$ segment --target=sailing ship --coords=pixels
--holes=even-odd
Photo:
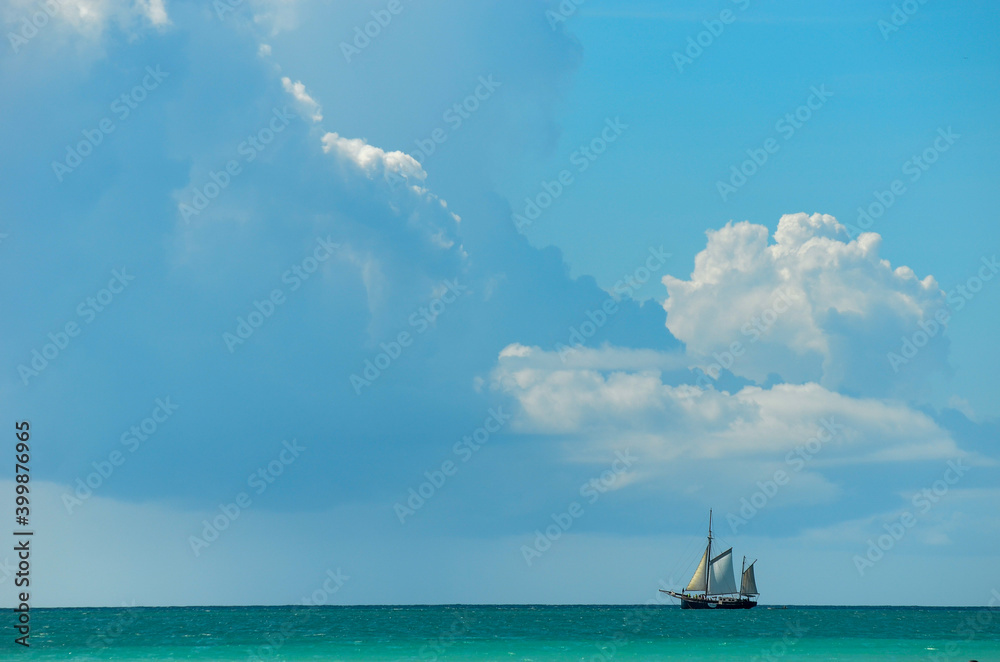
[[[732,547],[714,557],[712,555],[712,513],[710,509],[708,541],[704,554],[693,576],[684,591],[680,593],[670,590],[659,589],[680,600],[682,609],[749,609],[757,606],[756,598],[759,594],[755,580],[754,569],[755,559],[748,567],[744,556],[740,587],[737,590],[732,559]]]

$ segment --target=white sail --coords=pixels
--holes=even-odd
[[[753,563],[743,572],[741,587],[741,592],[745,595],[756,595],[760,593],[757,589],[753,567]]]
[[[737,593],[734,571],[732,561],[732,547],[713,559],[710,564],[711,580],[709,585],[710,589],[709,595],[731,594]]]
[[[685,590],[688,591],[705,591],[707,587],[707,575],[708,555],[709,551],[707,547],[705,552],[693,576]]]

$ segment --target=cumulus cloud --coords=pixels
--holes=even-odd
[[[410,227],[422,229],[432,246],[449,250],[456,245],[455,231],[462,218],[449,210],[447,202],[419,184],[411,183],[412,179],[421,182],[428,176],[416,159],[401,151],[388,152],[361,139],[346,139],[333,131],[324,135],[321,140],[324,153],[334,155],[342,165],[347,165],[361,172],[370,180],[375,180],[377,175],[397,194],[389,207],[401,215],[405,212],[398,199],[400,193],[409,198],[405,204],[413,205],[416,200],[423,205],[422,212],[412,211],[407,215],[407,223]],[[401,181],[409,184],[405,188],[400,186]]]
[[[939,334],[921,353],[920,360],[900,371],[887,359],[890,352],[899,352],[902,340],[945,308],[945,296],[932,276],[920,278],[907,266],[894,267],[879,255],[881,236],[868,232],[851,241],[844,226],[830,215],[791,214],[781,218],[771,244],[767,228],[744,221],[708,233],[708,245],[696,257],[694,271],[687,280],[665,275],[667,328],[685,343],[693,361],[707,369],[716,364],[762,384],[775,374],[780,380],[801,383],[813,381],[831,389],[862,394],[883,395],[912,380],[917,371],[947,370],[947,342]]]
[[[402,151],[387,152],[358,138],[351,139],[345,138],[334,132],[322,136],[323,152],[335,154],[339,159],[351,162],[370,178],[377,174],[384,176],[397,175],[423,181],[427,175],[417,160]]]
[[[768,389],[750,385],[733,394],[664,379],[664,373],[679,368],[684,358],[674,353],[663,353],[654,361],[651,352],[610,348],[577,350],[573,363],[562,363],[554,352],[514,344],[504,349],[492,374],[492,387],[513,398],[518,409],[512,427],[520,433],[556,435],[565,439],[568,461],[599,462],[609,448],[629,448],[642,459],[638,471],[647,478],[683,491],[707,489],[706,475],[724,479],[719,492],[744,490],[781,468],[789,470],[788,456],[821,433],[830,440],[817,445],[823,451],[809,454],[809,468],[797,476],[798,489],[806,489],[811,499],[832,497],[838,491],[822,470],[852,465],[921,460],[942,460],[967,455],[933,419],[901,402],[845,396],[815,383],[774,385]]]
[[[306,92],[305,85],[299,81],[293,82],[287,76],[281,79],[283,89],[294,97],[299,107],[305,110],[313,122],[320,122],[323,118],[321,106]],[[270,47],[267,45],[267,54],[270,54]],[[261,45],[261,52],[263,52],[265,45]]]
[[[816,384],[779,384],[767,389],[751,385],[733,394],[700,388],[694,385],[665,383],[659,370],[649,368],[648,352],[618,349],[580,349],[577,365],[562,363],[553,352],[516,345],[504,349],[493,376],[495,386],[515,398],[520,408],[518,425],[522,431],[579,435],[601,430],[641,433],[657,440],[657,452],[665,461],[684,456],[695,458],[743,456],[786,451],[813,435],[819,420],[829,416],[844,426],[841,436],[852,451],[841,459],[856,461],[888,461],[953,457],[959,452],[952,438],[929,417],[898,402],[844,396]],[[678,357],[665,353],[659,363],[663,368],[678,365]]]

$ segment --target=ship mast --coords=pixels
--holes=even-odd
[[[743,579],[746,568],[746,558],[747,557],[743,556],[742,567],[741,567],[739,599],[742,599],[743,591],[742,592],[744,581]]]
[[[706,569],[706,587],[705,596],[706,598],[710,595],[711,581],[711,565],[712,555],[711,551],[712,531],[711,527],[712,523],[712,511],[710,508],[710,516],[708,538],[707,558],[708,562]]]

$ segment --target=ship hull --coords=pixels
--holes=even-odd
[[[679,594],[672,591],[663,591],[661,588],[661,592],[667,593],[680,600],[682,609],[749,609],[757,606],[757,602],[749,598],[717,598]]]

